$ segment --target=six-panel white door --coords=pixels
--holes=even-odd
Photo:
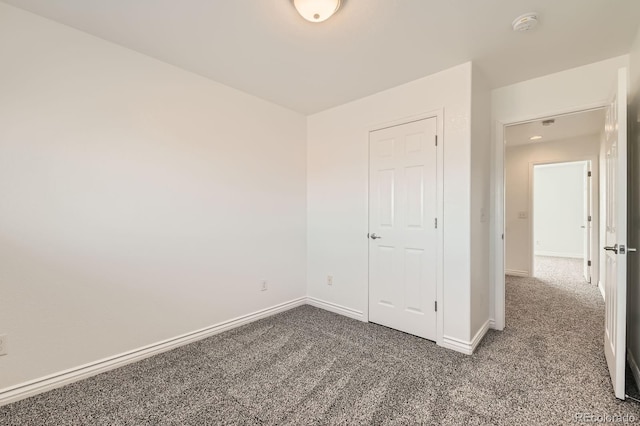
[[[625,399],[625,363],[626,341],[626,293],[627,197],[627,73],[626,69],[621,69],[618,74],[617,92],[607,112],[605,131],[606,179],[605,196],[606,215],[605,254],[605,332],[604,340],[605,354],[616,398]]]
[[[436,118],[430,118],[370,132],[369,245],[369,321],[432,340],[436,341],[436,316],[437,242],[436,224],[437,210],[437,173]]]

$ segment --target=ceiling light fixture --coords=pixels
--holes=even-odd
[[[533,141],[541,140],[543,137],[539,135],[534,136],[530,137],[530,140]]]
[[[333,15],[340,8],[341,0],[293,0],[294,5],[300,15],[307,20],[316,23],[325,21]]]
[[[519,32],[524,32],[528,31],[532,29],[537,25],[538,21],[538,17],[536,13],[527,13],[522,15],[515,19],[512,23],[513,30]]]

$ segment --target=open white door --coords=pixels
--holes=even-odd
[[[590,161],[584,162],[583,177],[583,223],[582,227],[583,231],[583,273],[586,282],[591,282],[591,234],[592,230],[591,195],[591,168]]]
[[[625,362],[626,340],[626,283],[627,267],[626,263],[627,247],[627,99],[627,71],[624,67],[618,73],[617,92],[607,112],[605,127],[605,156],[606,176],[605,199],[606,206],[605,261],[605,334],[604,338],[605,354],[616,398],[625,399]]]

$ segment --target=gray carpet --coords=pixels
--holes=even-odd
[[[433,343],[376,325],[366,324],[307,306],[302,307],[35,397],[0,408],[0,425],[128,425],[151,424],[184,425],[226,424],[375,424],[495,425],[572,424],[575,412],[598,415],[631,414],[640,420],[640,405],[618,401],[613,396],[602,348],[603,303],[595,286],[582,282],[571,261],[540,260],[538,278],[507,278],[507,329],[503,332],[490,331],[473,357],[436,347]]]

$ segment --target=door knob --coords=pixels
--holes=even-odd
[[[604,250],[612,251],[617,254],[618,252],[618,244],[613,245],[615,246],[606,246],[605,245]]]
[[[374,239],[379,239],[383,237],[378,236],[374,233],[373,232],[370,236],[370,238],[376,240]]]

